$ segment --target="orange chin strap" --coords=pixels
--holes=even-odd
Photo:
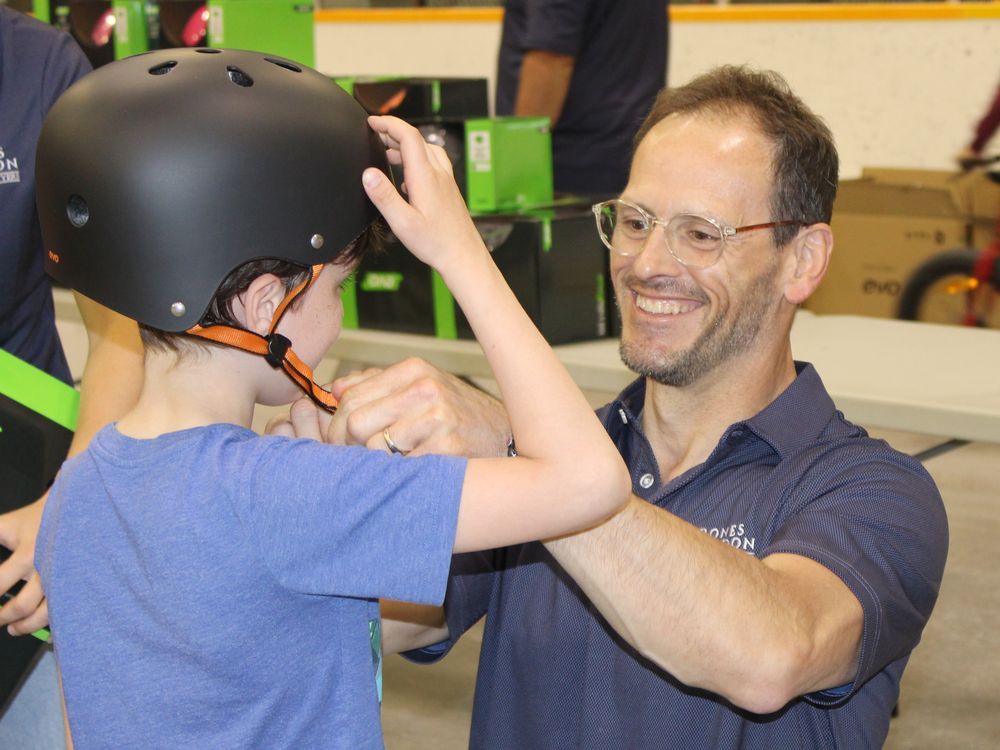
[[[263,336],[254,332],[225,325],[194,326],[185,333],[251,353],[263,356],[272,367],[281,367],[296,384],[320,407],[332,413],[337,410],[337,400],[327,391],[314,382],[312,369],[298,357],[291,348],[291,342],[284,336],[274,332],[287,307],[315,281],[322,271],[324,264],[313,265],[309,277],[287,294],[275,314],[270,325],[268,335]]]

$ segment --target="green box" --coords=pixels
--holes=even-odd
[[[553,200],[552,148],[549,118],[543,117],[497,117],[472,119],[465,121],[465,166],[468,206],[473,213],[512,211],[549,205]]]
[[[247,50],[268,53],[298,62],[310,67],[314,66],[315,51],[313,8],[312,2],[297,2],[293,0],[208,0],[209,18],[208,38],[210,46]]]
[[[154,11],[152,6],[147,7],[145,0],[111,0],[115,18],[114,43],[114,56],[116,60],[149,51],[151,47],[149,36],[149,19],[147,15],[147,10]]]

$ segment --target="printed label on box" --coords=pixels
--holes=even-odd
[[[491,146],[490,133],[487,131],[480,131],[471,131],[467,134],[468,142],[468,157],[474,170],[481,172],[491,170]]]

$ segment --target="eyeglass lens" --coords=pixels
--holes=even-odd
[[[720,228],[703,217],[681,214],[673,217],[665,226],[665,240],[671,253],[683,263],[693,266],[702,266],[713,263],[723,248],[723,238]],[[623,255],[635,255],[640,253],[657,221],[637,207],[618,201],[611,201],[602,206],[598,215],[599,228],[604,242],[614,251]]]

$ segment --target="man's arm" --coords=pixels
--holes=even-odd
[[[762,560],[717,541],[685,521],[636,497],[626,508],[604,524],[586,532],[548,542],[546,546],[597,607],[611,626],[640,653],[685,683],[717,693],[742,708],[762,714],[777,710],[798,695],[847,684],[855,677],[863,622],[862,606],[844,583],[827,568],[802,556],[778,553]],[[343,442],[363,444],[389,426],[394,436],[401,425],[419,452],[461,452],[463,440],[498,446],[506,429],[501,404],[480,403],[480,395],[423,361],[411,360],[384,370],[356,374],[335,382],[334,391],[343,398],[336,420],[346,420]],[[433,408],[436,424],[414,431],[404,406],[417,390],[425,409]],[[433,634],[429,628],[406,628],[401,637],[410,638],[403,650],[445,639],[445,633]]]
[[[379,601],[382,620],[382,644],[384,654],[397,653],[421,648],[447,640],[449,632],[445,619],[443,607],[410,603],[384,599]]]
[[[89,351],[81,386],[81,397],[76,431],[69,450],[69,456],[81,452],[100,428],[124,414],[136,401],[141,387],[143,355],[137,325],[132,321],[76,293],[76,301],[87,331]],[[38,501],[15,511],[0,516],[0,543],[12,550],[11,557],[0,566],[0,591],[6,591],[19,580],[27,581],[20,593],[0,610],[0,626],[9,625],[10,632],[15,635],[27,634],[47,625],[48,615],[39,580],[33,566],[35,543],[46,495]]]
[[[761,560],[711,538],[687,522],[634,496],[629,505],[611,520],[592,530],[546,543],[548,549],[594,603],[611,626],[638,651],[684,683],[719,694],[737,706],[759,714],[775,712],[796,696],[849,683],[855,676],[864,616],[859,601],[836,575],[818,563],[798,555],[776,554]]]
[[[521,66],[514,114],[520,116],[548,116],[553,127],[557,123],[562,112],[568,92],[576,58],[568,55],[540,50],[529,50],[524,55]]]

